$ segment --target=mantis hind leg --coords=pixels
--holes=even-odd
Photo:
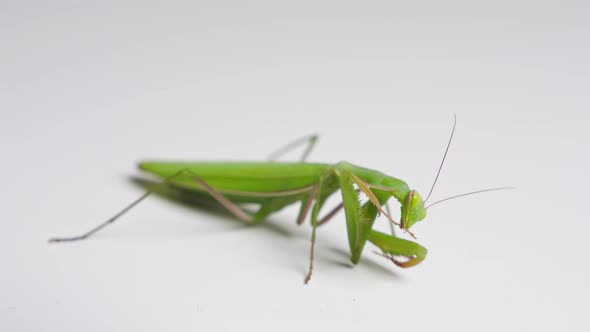
[[[301,162],[305,162],[307,158],[313,149],[318,139],[318,135],[312,134],[297,139],[278,149],[271,153],[268,158],[269,161],[273,161],[277,159],[281,156],[298,147],[298,146],[306,144],[306,147],[300,159]]]
[[[237,205],[225,197],[219,192],[210,186],[195,173],[187,169],[184,169],[164,179],[160,185],[163,186],[173,184],[172,180],[176,177],[187,174],[194,178],[194,180],[200,184],[206,192],[210,195],[231,214],[236,218],[244,222],[253,222],[262,219],[268,215],[268,213],[260,213],[264,211],[260,211],[254,215],[250,215]],[[122,216],[150,195],[156,191],[155,189],[147,191],[142,195],[106,221],[86,232],[78,236],[70,237],[53,238],[49,239],[49,243],[68,242],[83,240],[88,238],[110,224],[111,224]]]

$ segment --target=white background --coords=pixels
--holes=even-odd
[[[2,1],[0,13],[0,89],[1,217],[0,330],[7,331],[236,331],[382,330],[413,331],[588,331],[588,235],[589,146],[590,12],[586,1],[370,1],[358,2],[294,1],[290,3],[222,1],[149,2]],[[433,199],[476,189],[508,185],[519,189],[475,196],[436,206],[414,230],[430,253],[422,265],[403,271],[365,249],[362,264],[350,268],[343,214],[320,230],[315,274],[310,285],[302,286],[308,260],[310,228],[294,225],[296,209],[285,210],[260,227],[246,227],[233,220],[152,197],[119,222],[86,242],[48,246],[50,236],[74,235],[100,223],[143,192],[128,179],[141,158],[212,160],[263,160],[270,151],[299,136],[316,131],[322,136],[311,161],[334,162],[345,160],[401,177],[425,196],[431,184],[451,129],[453,113],[458,115],[457,133]]]

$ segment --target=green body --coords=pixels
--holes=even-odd
[[[301,214],[305,213],[304,204],[314,192],[311,214],[311,222],[314,227],[314,236],[320,210],[328,197],[341,190],[347,225],[348,236],[352,262],[357,264],[367,240],[378,247],[399,266],[406,267],[416,265],[426,257],[426,249],[415,242],[378,232],[372,229],[375,220],[383,205],[392,197],[401,204],[401,220],[399,226],[405,230],[409,229],[414,223],[423,219],[426,213],[421,197],[416,191],[411,190],[405,182],[377,171],[342,162],[336,164],[267,162],[171,162],[147,161],[138,164],[142,170],[156,175],[183,189],[203,193],[208,193],[190,174],[195,174],[213,188],[234,203],[259,203],[261,208],[252,216],[253,221],[262,221],[271,214],[293,203],[301,202]],[[359,191],[364,193],[371,199],[364,203],[359,202]],[[391,255],[404,256],[408,259],[403,262],[396,261]],[[174,176],[186,169],[188,174]]]

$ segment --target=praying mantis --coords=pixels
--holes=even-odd
[[[404,181],[377,171],[344,162],[333,164],[305,162],[317,140],[317,135],[306,136],[278,150],[266,162],[184,162],[144,161],[139,163],[139,168],[162,179],[161,185],[173,187],[205,195],[213,199],[238,220],[247,223],[258,223],[265,220],[268,216],[292,204],[301,203],[296,223],[301,226],[309,214],[312,228],[309,267],[305,280],[305,285],[310,281],[313,269],[317,228],[330,220],[343,208],[345,215],[351,263],[358,264],[367,241],[381,250],[381,254],[399,267],[408,268],[423,262],[427,254],[427,249],[416,242],[378,231],[373,228],[377,216],[384,215],[390,223],[415,238],[410,229],[414,224],[425,219],[428,207],[425,203],[432,193],[448,152],[456,126],[456,116],[452,132],[434,182],[426,199]],[[76,241],[86,239],[119,218],[155,191],[149,190],[108,220],[80,236],[49,239],[51,243]],[[275,162],[278,156],[302,144],[308,144],[299,162]],[[320,212],[327,199],[338,191],[342,192],[342,202],[321,217]],[[401,213],[399,222],[393,219],[386,204],[392,198],[400,204]],[[247,203],[259,204],[257,212],[249,213],[240,206]],[[504,187],[487,189],[454,196],[440,201],[486,191],[508,189]],[[363,203],[360,199],[361,195],[366,199]]]

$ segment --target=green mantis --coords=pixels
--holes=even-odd
[[[373,225],[378,215],[383,215],[393,224],[414,238],[409,228],[426,217],[427,211],[423,198],[417,191],[410,188],[406,182],[378,171],[343,162],[335,164],[307,163],[306,159],[317,140],[317,136],[313,135],[297,141],[276,152],[271,159],[304,142],[308,143],[301,162],[175,162],[145,161],[139,163],[139,168],[163,179],[162,184],[186,190],[212,198],[237,219],[246,223],[259,223],[270,215],[294,203],[301,203],[296,224],[302,224],[309,214],[312,228],[309,271],[304,282],[309,283],[313,270],[314,254],[317,228],[332,219],[340,210],[344,209],[352,264],[358,264],[367,241],[380,249],[383,255],[396,265],[405,268],[417,265],[425,259],[428,251],[418,243],[374,230]],[[110,219],[82,235],[68,238],[52,238],[49,242],[65,242],[86,239],[104,227],[113,222],[154,192],[148,191]],[[342,192],[342,202],[320,218],[320,213],[327,199],[338,191]],[[391,198],[400,204],[401,213],[399,221],[394,220],[384,207]],[[259,205],[257,212],[249,213],[239,205],[246,203],[255,203]],[[448,151],[456,124],[456,120],[443,161]],[[442,168],[442,164],[428,197],[432,191]],[[359,195],[364,196],[366,201],[361,202]]]

